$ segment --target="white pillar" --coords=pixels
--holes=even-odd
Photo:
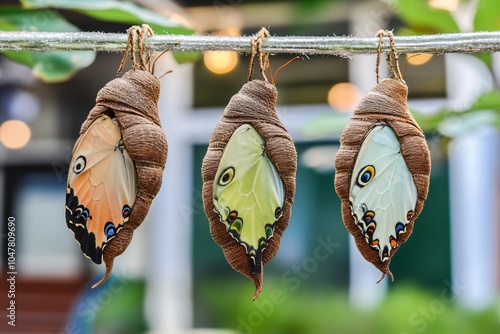
[[[376,282],[380,280],[382,274],[378,269],[364,259],[355,245],[354,238],[350,236],[349,239],[350,268],[349,297],[351,304],[362,309],[370,309],[376,307],[381,302],[385,295],[389,278],[387,277],[378,284]],[[350,33],[359,37],[373,37],[380,29],[384,28],[387,19],[392,15],[385,5],[379,3],[375,4],[371,2],[362,2],[352,6],[350,19],[351,23]],[[350,82],[356,85],[363,95],[369,92],[376,83],[376,75],[375,71],[376,59],[375,55],[356,57],[349,62],[349,78]],[[387,67],[385,63],[385,57],[381,57],[381,61],[380,74],[381,78],[387,77]]]
[[[171,333],[177,333],[192,327],[192,298],[191,291],[192,287],[191,238],[191,215],[186,208],[191,208],[192,182],[192,145],[184,140],[179,130],[183,128],[181,124],[185,115],[191,111],[192,99],[192,64],[177,65],[170,54],[165,54],[157,64],[156,75],[158,76],[168,70],[174,71],[161,79],[161,95],[159,103],[159,108],[162,125],[166,134],[169,148],[167,162],[162,187],[151,209],[151,219],[148,226],[149,238],[146,308],[146,316],[152,332]]]
[[[386,275],[386,276],[378,285],[377,283],[383,275],[374,265],[363,258],[356,246],[353,237],[349,236],[350,275],[349,286],[349,299],[352,305],[360,309],[364,309],[368,310],[377,307],[384,297],[387,289],[388,281],[390,281],[390,277]]]
[[[500,134],[497,130],[490,128],[483,128],[472,133],[454,139],[450,148],[449,158],[451,213],[452,280],[454,291],[459,302],[468,307],[480,310],[491,306],[497,298],[498,290],[498,274],[500,257],[498,244],[499,226],[498,207],[500,203],[498,187],[500,183],[500,178],[498,172],[500,168]]]
[[[500,196],[498,188],[500,181],[499,171],[500,167],[500,136],[499,131],[485,125],[474,127],[475,121],[462,115],[462,119],[452,124],[456,135],[450,147],[449,155],[450,189],[452,272],[452,280],[455,294],[459,302],[468,307],[479,310],[491,306],[497,297],[499,277],[499,213]],[[451,105],[458,109],[464,109],[469,105],[483,92],[494,87],[491,74],[484,64],[475,57],[468,55],[446,55],[446,62],[448,93]],[[459,133],[460,128],[464,133]]]

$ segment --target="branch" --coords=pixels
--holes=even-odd
[[[88,50],[114,52],[124,52],[128,40],[126,34],[92,32],[8,32],[0,31],[0,52],[11,50],[46,51],[52,50]],[[334,55],[348,57],[361,54],[373,54],[377,52],[378,37],[364,38],[348,36],[273,36],[263,40],[263,50],[272,53],[305,54],[310,55]],[[500,51],[500,32],[472,32],[462,33],[395,37],[396,49],[401,53],[479,53]],[[159,51],[169,49],[176,51],[227,51],[250,52],[250,36],[240,37],[218,36],[184,35],[155,35],[147,39],[149,50]],[[385,38],[382,50],[389,51],[389,42]]]

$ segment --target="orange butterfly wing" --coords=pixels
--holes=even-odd
[[[120,129],[116,120],[102,115],[91,124],[85,133],[80,136],[75,145],[68,175],[66,202],[66,220],[68,228],[73,232],[85,255],[99,265],[102,261],[102,254],[106,245],[118,232],[128,220],[135,200],[137,187],[137,175],[135,166],[124,146]]]

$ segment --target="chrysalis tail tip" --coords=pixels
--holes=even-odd
[[[259,296],[262,289],[262,284],[257,285],[256,283],[256,289],[253,295],[252,300],[253,301],[255,301],[258,297]]]
[[[107,281],[107,280],[110,276],[112,271],[113,266],[113,262],[109,263],[111,264],[106,263],[106,270],[105,274],[101,280],[94,284],[91,288],[93,289],[98,287]]]
[[[394,277],[391,271],[389,270],[386,271],[388,272],[382,272],[382,277],[375,283],[379,284],[385,277],[387,273],[391,279],[391,282],[394,282]]]
[[[263,272],[261,271],[262,272],[253,274],[254,277],[252,278],[255,284],[255,288],[256,288],[252,298],[253,302],[254,301],[257,299],[261,292],[263,284]]]

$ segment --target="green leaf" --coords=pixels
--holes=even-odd
[[[164,16],[144,8],[138,6],[133,3],[113,0],[59,0],[55,1],[37,0],[21,0],[24,7],[31,8],[44,8],[51,7],[68,10],[72,10],[94,18],[99,20],[112,22],[123,23],[132,25],[146,23],[158,34],[170,34],[189,35],[194,33],[195,31],[170,20]],[[191,62],[197,60],[200,56],[202,52],[173,52],[174,57],[178,63]]]
[[[427,0],[390,0],[389,2],[400,17],[409,27],[411,29],[420,34],[447,33],[456,32],[460,31],[458,26],[451,14],[451,13],[445,10],[433,8],[429,5]]]
[[[477,7],[476,14],[474,20],[474,31],[500,31],[500,7],[497,0],[479,0]],[[484,53],[477,56],[491,68],[492,62],[492,53]]]
[[[194,62],[198,60],[201,56],[202,52],[198,51],[184,51],[182,52],[172,52],[173,55],[175,60],[180,64],[188,62]]]
[[[10,31],[18,30],[31,31],[78,31],[78,28],[68,22],[61,16],[50,10],[28,10],[24,9],[19,6],[6,5],[0,7],[0,21],[8,27],[10,27]]]
[[[463,112],[471,112],[481,110],[487,110],[485,109],[494,110],[500,113],[500,90],[494,89],[483,94],[479,96],[472,106]]]
[[[434,132],[438,130],[440,124],[449,112],[448,110],[444,111],[445,110],[432,114],[425,114],[421,112],[414,110],[410,110],[415,119],[418,124],[423,131],[424,132]]]
[[[8,58],[14,61],[25,65],[29,67],[33,67],[33,60],[32,53],[25,51],[7,51],[2,53]],[[17,31],[18,27],[14,24],[10,22],[4,15],[2,10],[2,14],[0,16],[0,31]],[[2,9],[6,7],[0,7]],[[6,10],[7,13],[7,7]]]
[[[95,58],[95,53],[92,51],[53,51],[39,52],[17,51],[7,51],[2,54],[16,62],[23,64],[32,68],[33,75],[47,82],[58,82],[67,80],[75,73],[82,68],[89,66]],[[62,16],[50,10],[26,10],[16,6],[0,6],[0,30],[11,31],[21,30],[26,31],[47,31],[52,32],[56,31],[73,32],[79,31],[79,29],[65,20]]]
[[[322,113],[306,123],[301,127],[301,134],[305,137],[309,139],[314,139],[332,136],[340,136],[340,135],[347,124],[350,118],[351,114],[343,113],[337,113],[330,112],[326,113]]]
[[[477,7],[476,14],[474,20],[474,31],[500,31],[500,8],[498,0],[479,0]]]
[[[95,58],[95,53],[91,51],[60,51],[56,52],[49,51],[45,52],[38,52],[35,57],[36,62],[33,68],[34,75],[47,82],[56,82],[65,81],[71,78],[72,75],[81,69],[91,65]]]
[[[164,16],[144,8],[138,6],[133,3],[113,0],[59,0],[55,1],[37,0],[21,0],[21,3],[27,8],[47,8],[49,7],[76,11],[99,20],[113,22],[132,24],[137,24],[148,23],[155,33],[162,34],[168,33],[175,34],[193,34],[194,30],[184,27],[180,24],[172,21]]]
[[[500,117],[498,113],[496,113],[492,110],[476,110],[472,113],[459,113],[455,115],[449,117],[439,124],[439,131],[444,135],[450,137],[455,137],[464,134],[472,132],[480,128],[490,125],[498,125]]]
[[[481,94],[471,106],[464,109],[458,109],[452,110],[445,108],[431,115],[426,115],[417,113],[413,113],[417,122],[424,131],[424,132],[437,130],[442,134],[449,137],[454,137],[466,133],[471,132],[478,128],[488,125],[492,125],[500,128],[500,90],[495,89]]]

